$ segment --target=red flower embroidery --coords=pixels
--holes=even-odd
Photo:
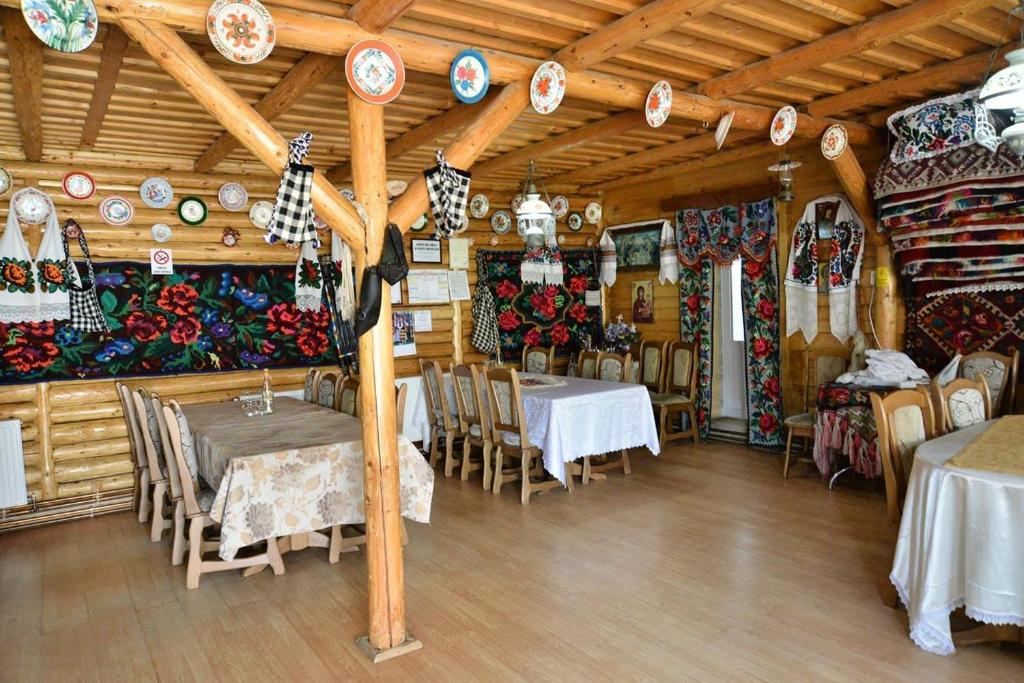
[[[692,294],[687,297],[686,302],[687,308],[689,312],[694,313],[698,311],[699,305],[699,298],[697,294]]]
[[[550,335],[552,343],[558,346],[562,346],[569,342],[570,336],[567,327],[562,323],[557,323],[552,327]]]
[[[512,299],[518,294],[519,288],[507,279],[501,282],[496,288],[496,292],[500,298],[507,299]]]
[[[832,390],[832,401],[838,406],[845,406],[849,401],[851,396],[849,390],[836,388]]]
[[[834,273],[830,275],[830,285],[835,286],[841,284],[841,275],[838,273]]]
[[[772,414],[762,413],[759,419],[759,427],[763,433],[768,434],[776,431],[778,425],[778,421]]]
[[[272,305],[267,312],[267,331],[271,333],[280,333],[289,336],[295,335],[298,331],[301,316],[294,303],[289,302]]]
[[[327,335],[323,332],[316,330],[305,330],[298,335],[296,342],[298,348],[303,355],[307,357],[315,357],[321,355],[327,350],[328,340]]]
[[[767,396],[772,399],[776,399],[779,397],[780,385],[779,377],[769,377],[764,381],[763,388],[766,395]]]
[[[518,328],[520,324],[520,318],[514,311],[508,310],[501,313],[498,318],[499,327],[503,330],[510,331]]]
[[[773,349],[773,347],[770,341],[764,338],[755,338],[753,345],[754,353],[757,358],[764,358],[770,354]]]
[[[534,327],[524,335],[524,344],[528,346],[533,346],[541,344],[541,334],[538,328]]]
[[[160,293],[157,300],[157,305],[163,309],[178,315],[189,315],[194,311],[195,303],[198,298],[198,294],[191,286],[181,283],[172,286],[163,288]]]
[[[199,321],[192,316],[180,319],[173,324],[170,331],[170,338],[175,344],[186,345],[194,343],[198,338],[200,327]]]
[[[578,323],[583,323],[587,317],[587,307],[578,302],[569,307],[568,316]]]
[[[151,316],[147,316],[138,310],[129,314],[124,323],[126,331],[137,340],[143,342],[148,342],[155,341],[167,329],[168,325],[166,318],[162,315],[158,314]]]
[[[744,261],[744,268],[748,278],[753,279],[757,277],[761,274],[763,266],[759,261],[749,260]],[[797,275],[797,268],[794,266],[794,275]]]
[[[4,360],[18,371],[25,373],[30,372],[48,367],[59,355],[59,348],[51,342],[43,342],[27,343],[23,340],[19,340],[14,345],[7,348],[4,352]]]
[[[47,339],[52,337],[55,333],[55,325],[53,321],[46,321],[44,322],[32,322],[20,324],[21,330],[29,337],[36,339]]]
[[[570,279],[569,286],[569,291],[574,294],[579,294],[585,292],[587,288],[587,276],[574,276]]]
[[[775,306],[773,302],[767,299],[763,299],[757,303],[757,311],[760,318],[764,320],[771,320],[775,314]]]

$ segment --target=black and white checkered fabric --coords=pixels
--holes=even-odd
[[[442,151],[438,149],[436,153],[437,166],[424,172],[431,210],[435,223],[437,237],[447,239],[460,229],[468,200],[471,175],[468,171],[453,168],[446,160]]]
[[[289,164],[282,175],[273,212],[267,228],[266,241],[271,244],[280,241],[289,246],[296,247],[308,241],[313,241],[315,249],[321,245],[315,228],[311,196],[314,168],[304,162],[313,135],[307,131],[292,140],[289,146]]]
[[[61,232],[64,250],[67,257],[68,289],[70,304],[70,312],[69,321],[72,328],[84,332],[110,332],[109,325],[102,311],[96,290],[94,271],[84,232],[74,220],[67,220]],[[83,279],[78,275],[76,267],[71,257],[68,242],[68,229],[73,233],[77,233],[78,242],[83,253],[88,275],[88,279]]]
[[[472,306],[473,329],[471,337],[471,343],[480,353],[491,354],[498,350],[499,332],[493,295],[487,285],[478,283]]]

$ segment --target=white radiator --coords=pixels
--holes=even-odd
[[[24,459],[21,432],[21,421],[16,419],[0,420],[0,508],[27,504],[27,499]]]

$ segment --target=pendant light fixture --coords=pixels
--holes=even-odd
[[[795,178],[793,172],[797,168],[802,165],[802,162],[789,160],[784,154],[779,162],[767,168],[768,171],[778,174],[779,184],[779,189],[778,200],[781,202],[791,202],[794,198],[793,187]]]
[[[542,199],[535,182],[535,166],[532,160],[528,166],[527,174],[522,187],[522,195],[525,199],[516,210],[516,217],[518,232],[524,239],[526,244],[521,267],[521,278],[524,283],[549,284],[562,285],[562,263],[555,232],[555,219],[546,190]]]
[[[1003,130],[1000,136],[1018,156],[1024,156],[1024,24],[1021,24],[1020,47],[1007,53],[1006,60],[1010,64],[987,78],[979,93],[978,98],[985,110],[1007,110],[1012,112],[1014,123]],[[1012,10],[1010,14],[1019,18],[1024,14],[1024,2],[1022,5]]]

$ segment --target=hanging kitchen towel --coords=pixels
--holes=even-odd
[[[110,332],[109,325],[103,313],[98,297],[93,266],[84,232],[76,221],[68,219],[60,231],[60,237],[66,257],[66,266],[68,277],[70,324],[72,328],[84,332]],[[83,255],[87,273],[87,279],[82,279],[72,258],[67,238],[77,239]]]
[[[486,284],[477,284],[472,307],[473,329],[471,337],[471,343],[480,353],[493,354],[498,350],[499,331],[493,295]]]
[[[355,307],[354,274],[351,250],[348,244],[342,240],[338,234],[332,232],[331,259],[334,266],[334,272],[335,300],[337,309],[343,320],[350,323],[354,319]]]
[[[315,248],[319,247],[319,239],[316,232],[311,197],[314,167],[304,163],[312,137],[312,133],[305,131],[289,143],[289,163],[282,174],[275,205],[267,228],[266,241],[271,244],[280,241],[289,246],[295,247],[307,242],[312,242]]]
[[[317,248],[311,240],[302,243],[296,266],[295,281],[295,294],[296,306],[299,311],[319,311],[322,301],[323,276],[317,254]]]
[[[471,177],[469,172],[453,168],[446,160],[442,151],[438,149],[436,153],[437,166],[424,172],[431,210],[436,226],[435,232],[439,238],[446,239],[460,230],[466,209]]]
[[[673,283],[677,283],[679,276],[679,260],[675,232],[669,221],[666,220],[663,225],[660,240],[660,256],[659,283],[664,285],[666,281]]]
[[[4,234],[0,240],[0,322],[11,323],[40,321],[39,312],[39,301],[31,255],[27,244],[22,234],[12,200],[9,210]]]
[[[614,241],[611,236],[610,232],[606,230],[599,243],[601,253],[600,276],[600,283],[609,287],[613,286],[616,280],[617,264],[617,255]],[[678,275],[678,269],[676,273]]]
[[[51,202],[50,212],[47,218],[43,235],[35,261],[35,270],[37,279],[39,296],[39,317],[43,320],[66,320],[71,317],[69,287],[69,274],[68,265],[70,261],[62,231],[58,223],[57,213]]]

